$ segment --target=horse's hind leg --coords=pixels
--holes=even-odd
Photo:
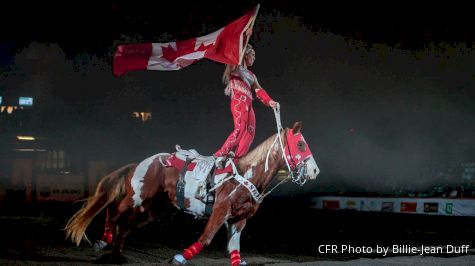
[[[222,203],[221,206],[215,207],[207,224],[204,231],[198,240],[198,241],[185,250],[182,254],[178,254],[173,257],[172,263],[176,265],[183,265],[189,260],[190,260],[202,250],[202,248],[209,245],[217,232],[226,220],[226,216],[229,211],[229,207]]]
[[[116,206],[111,206],[106,209],[106,215],[104,231],[102,238],[94,243],[94,250],[97,252],[103,249],[108,245],[112,243],[114,238],[114,233],[115,223],[113,223],[111,218],[116,215],[115,214],[115,210]]]
[[[118,225],[115,228],[113,245],[112,254],[123,255],[125,250],[124,247],[125,241],[125,237],[133,230],[144,226],[151,221],[153,221],[153,215],[151,211],[147,208],[144,214],[139,208],[134,208],[128,204],[129,200],[125,199],[121,202],[122,208],[119,204],[119,214],[111,220]]]
[[[242,220],[232,224],[225,223],[227,228],[228,236],[228,244],[227,249],[230,256],[232,266],[238,266],[236,265],[246,264],[245,262],[241,262],[240,249],[240,235],[246,224],[246,220]]]
[[[131,202],[129,198],[124,198],[120,203],[118,207],[118,211],[116,215],[112,218],[112,222],[116,224],[114,234],[115,237],[113,243],[112,254],[123,255],[124,251],[123,249],[124,245],[124,238],[126,234],[130,231],[129,221],[131,216],[133,212],[133,208],[129,203]]]
[[[126,263],[127,259],[123,256],[124,238],[126,234],[130,231],[129,222],[129,217],[132,213],[133,210],[130,204],[130,198],[125,197],[120,203],[114,216],[110,220],[112,226],[113,224],[113,241],[112,250],[110,254],[105,254],[96,260],[97,263],[108,263],[119,264]]]
[[[133,229],[137,229],[142,227],[151,222],[155,220],[154,213],[152,210],[148,209],[149,210],[145,210],[146,217],[145,218],[141,218],[138,222],[139,223],[134,223]]]
[[[103,249],[110,244],[112,244],[115,237],[116,221],[112,218],[116,216],[116,210],[117,206],[111,206],[106,209],[106,215],[104,231],[102,238],[94,243],[94,251],[98,252]],[[154,220],[152,210],[146,211],[147,217],[138,224],[133,226],[132,225],[133,229],[141,227]],[[134,223],[133,219],[131,222]]]

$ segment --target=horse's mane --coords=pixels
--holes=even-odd
[[[251,151],[246,155],[240,159],[238,163],[240,167],[244,167],[249,166],[253,164],[257,164],[262,161],[265,160],[269,149],[273,143],[276,135],[277,133],[271,136]],[[284,138],[285,136],[285,130],[283,130],[281,134],[284,134],[280,137]]]

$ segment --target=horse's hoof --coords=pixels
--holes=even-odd
[[[240,265],[248,265],[248,263],[246,261],[242,260],[241,259]]]
[[[94,244],[94,246],[93,247],[95,252],[98,252],[105,248],[108,244],[108,243],[102,240],[97,240]]]
[[[125,257],[125,256],[118,254],[120,255],[108,253],[101,256],[93,262],[96,264],[121,264],[128,263],[128,261]]]
[[[171,264],[176,265],[185,265],[187,261],[181,254],[176,254],[170,262]]]

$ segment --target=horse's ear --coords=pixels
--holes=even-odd
[[[298,121],[299,122],[295,122],[292,129],[292,132],[294,135],[300,132],[302,128],[302,122]]]

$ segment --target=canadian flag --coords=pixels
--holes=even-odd
[[[214,32],[204,36],[182,41],[163,43],[152,43],[134,44],[118,45],[114,56],[113,65],[113,75],[118,76],[123,75],[129,71],[138,70],[178,70],[187,66],[203,58],[205,58],[225,64],[237,65],[241,62],[248,39],[243,33],[253,26],[258,11],[259,5],[256,8],[224,27]]]

